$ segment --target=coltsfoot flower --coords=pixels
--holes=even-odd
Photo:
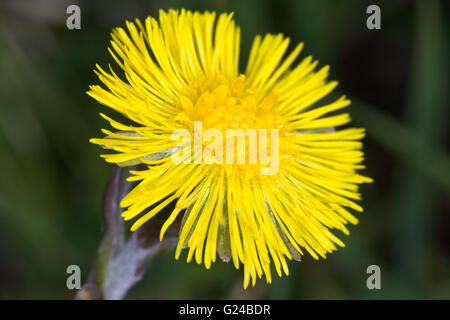
[[[317,106],[318,102],[336,87],[337,81],[327,82],[328,65],[315,72],[317,62],[309,56],[294,66],[295,61],[303,47],[302,43],[284,58],[290,40],[282,35],[255,36],[245,73],[239,74],[240,29],[232,19],[232,14],[201,13],[182,10],[160,11],[159,22],[149,16],[144,22],[126,23],[128,32],[119,27],[113,31],[110,52],[124,74],[124,81],[110,68],[109,72],[98,66],[96,72],[106,89],[96,85],[90,87],[89,95],[101,103],[115,110],[134,124],[123,124],[101,113],[115,131],[103,130],[107,137],[90,141],[117,152],[101,155],[109,162],[123,166],[139,163],[147,164],[144,171],[132,171],[131,180],[140,182],[121,202],[124,220],[136,219],[131,229],[135,230],[159,213],[167,205],[175,203],[174,209],[161,228],[160,239],[179,215],[183,215],[175,256],[178,260],[183,248],[188,248],[187,261],[195,260],[209,268],[216,259],[216,251],[224,261],[232,260],[237,269],[242,262],[244,268],[244,288],[264,274],[270,284],[272,261],[278,275],[289,274],[286,259],[299,260],[306,250],[315,260],[345,245],[329,229],[337,229],[348,235],[346,224],[359,222],[347,209],[364,210],[353,201],[361,199],[357,186],[372,179],[357,174],[356,170],[364,168],[360,139],[364,137],[364,128],[334,129],[351,121],[348,113],[332,113],[349,105],[350,101],[344,96],[327,105]],[[197,148],[190,142],[182,144],[172,134],[182,128],[196,137],[195,123],[201,123],[200,134],[215,128],[215,147],[201,162],[192,150]],[[259,143],[244,135],[244,143],[230,149],[236,153],[223,162],[219,157],[227,144],[218,140],[220,133],[226,135],[230,129],[246,131],[253,130],[263,132],[276,131],[276,136],[255,135]],[[266,175],[261,169],[274,165],[251,154],[263,152],[275,163],[277,169]],[[208,142],[202,139],[200,147],[206,149]],[[243,153],[245,162],[234,162]],[[175,154],[184,161],[175,163]]]

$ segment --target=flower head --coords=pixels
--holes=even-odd
[[[271,283],[271,260],[279,276],[289,271],[285,258],[298,260],[305,250],[316,259],[345,245],[329,229],[337,229],[348,235],[347,222],[356,224],[357,220],[347,209],[363,210],[354,200],[360,200],[358,184],[372,180],[358,174],[363,158],[361,139],[365,129],[350,128],[334,130],[350,121],[349,113],[332,113],[349,105],[350,101],[344,96],[326,105],[316,106],[317,102],[332,91],[338,82],[327,82],[328,66],[315,71],[318,62],[309,57],[293,65],[304,44],[299,45],[284,58],[290,40],[280,35],[257,36],[253,43],[245,72],[239,73],[240,30],[229,14],[203,13],[171,10],[167,13],[160,11],[159,21],[149,17],[143,25],[138,19],[135,24],[127,22],[128,33],[120,27],[113,31],[110,52],[125,75],[125,82],[112,69],[108,72],[97,65],[96,73],[106,87],[92,86],[88,94],[98,101],[115,110],[134,124],[124,124],[102,115],[116,131],[102,130],[108,137],[90,140],[117,153],[101,155],[108,161],[122,166],[138,163],[147,164],[145,171],[132,171],[131,180],[139,181],[138,185],[124,197],[120,205],[127,208],[122,214],[125,220],[136,219],[131,229],[135,230],[160,212],[167,205],[174,203],[175,207],[160,230],[160,239],[179,215],[183,216],[175,258],[179,258],[182,248],[188,248],[187,260],[205,264],[208,269],[215,260],[217,251],[223,260],[232,260],[237,269],[242,262],[244,269],[244,287],[263,275]],[[182,130],[191,138],[181,141],[173,134]]]

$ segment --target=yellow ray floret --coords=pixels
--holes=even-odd
[[[159,20],[149,17],[144,22],[126,23],[128,32],[121,28],[113,29],[109,51],[121,69],[120,76],[110,67],[106,70],[98,66],[95,71],[104,86],[92,85],[87,94],[129,119],[133,124],[123,124],[102,114],[114,130],[101,130],[108,136],[90,141],[117,152],[101,155],[108,161],[122,166],[143,163],[148,167],[142,171],[133,171],[129,180],[139,182],[121,201],[124,220],[134,220],[131,230],[136,230],[170,204],[176,205],[161,229],[160,239],[179,215],[183,215],[175,257],[179,257],[183,248],[187,248],[187,261],[195,260],[209,268],[216,259],[217,251],[223,260],[232,260],[235,267],[244,266],[244,288],[264,274],[270,283],[272,265],[278,275],[289,274],[286,258],[298,260],[305,251],[317,259],[345,244],[329,230],[337,229],[348,235],[346,224],[359,222],[348,209],[360,211],[358,185],[372,180],[355,172],[364,168],[361,140],[364,136],[364,129],[355,128],[335,129],[350,122],[350,114],[338,112],[351,103],[345,96],[318,108],[316,104],[336,87],[337,81],[327,82],[328,66],[315,70],[318,62],[309,57],[294,65],[303,47],[299,45],[286,56],[289,39],[280,34],[255,37],[244,74],[239,73],[240,30],[229,14],[203,13],[170,9],[168,13],[160,10]],[[228,132],[241,130],[247,132],[276,132],[263,143],[253,141],[251,136],[245,136],[243,145],[233,145],[232,155],[228,157]],[[215,132],[214,144],[222,136],[226,137],[223,144],[215,144],[212,152],[196,154],[196,135],[206,135],[213,128]],[[172,138],[176,130],[183,130],[193,137],[195,141],[182,144]],[[277,168],[270,174],[261,173],[271,165],[261,158],[263,154],[276,156]],[[201,139],[200,148],[206,150],[209,142]],[[183,161],[175,163],[174,155]]]

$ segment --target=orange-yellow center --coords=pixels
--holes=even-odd
[[[207,81],[196,88],[192,89],[185,95],[179,96],[179,105],[181,109],[178,119],[202,121],[203,130],[214,129],[222,130],[224,134],[226,129],[243,129],[244,131],[248,129],[267,129],[280,127],[275,122],[275,118],[273,114],[270,110],[276,98],[276,93],[274,90],[261,99],[253,92],[245,88],[245,76],[241,75],[237,78],[230,81],[225,81],[220,78],[212,83]]]
[[[179,97],[177,103],[178,113],[175,119],[197,137],[195,128],[196,122],[201,121],[202,134],[211,129],[219,130],[225,140],[222,145],[223,151],[222,155],[218,152],[213,151],[210,155],[216,159],[227,159],[229,139],[234,139],[231,132],[229,138],[227,129],[236,130],[242,129],[244,136],[245,146],[236,142],[232,148],[233,156],[228,157],[235,160],[231,166],[229,161],[223,162],[214,162],[223,164],[228,175],[234,168],[244,172],[245,176],[250,177],[262,166],[270,166],[260,155],[264,153],[275,159],[273,153],[277,153],[277,160],[279,148],[277,142],[275,150],[272,146],[272,131],[276,131],[276,137],[282,147],[285,134],[289,131],[288,126],[274,113],[277,93],[275,89],[267,93],[257,93],[246,86],[246,80],[244,74],[234,79],[228,80],[222,77],[217,77],[201,80],[185,89]],[[201,141],[205,149],[211,142],[206,139]],[[262,140],[260,133],[265,131],[266,139]],[[255,135],[247,134],[252,128]]]

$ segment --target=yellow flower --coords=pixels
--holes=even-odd
[[[124,220],[130,220],[140,215],[131,227],[133,231],[156,215],[170,203],[176,203],[175,208],[161,228],[160,239],[179,214],[184,214],[175,255],[178,259],[183,248],[188,248],[187,261],[195,260],[209,268],[216,259],[217,250],[223,260],[232,259],[236,269],[242,263],[244,267],[244,287],[264,274],[271,283],[271,260],[279,276],[289,271],[285,258],[298,260],[305,250],[317,259],[345,244],[329,231],[335,228],[348,235],[346,224],[359,222],[347,209],[363,210],[354,200],[360,200],[358,184],[372,180],[355,172],[364,167],[360,140],[364,135],[364,129],[349,128],[336,131],[335,127],[349,123],[350,117],[348,113],[328,114],[351,104],[344,96],[329,104],[319,107],[315,104],[334,89],[338,82],[327,82],[328,66],[314,72],[317,63],[310,56],[293,65],[304,44],[300,44],[283,59],[290,40],[280,34],[255,37],[244,74],[239,73],[240,30],[232,19],[232,14],[205,13],[172,10],[160,13],[159,22],[149,16],[143,25],[138,19],[135,24],[127,22],[128,34],[121,27],[113,30],[110,52],[125,75],[125,82],[110,68],[110,73],[97,66],[96,73],[107,89],[97,86],[90,86],[89,95],[132,121],[135,125],[125,125],[101,114],[117,132],[102,130],[108,137],[90,141],[118,153],[101,155],[109,162],[124,166],[139,163],[147,164],[146,170],[133,172],[130,181],[141,181],[121,202]],[[260,143],[252,150],[249,136],[244,136],[245,146],[237,144],[227,162],[220,161],[221,151],[229,153],[224,144],[220,144],[201,161],[191,150],[192,142],[181,144],[173,135],[174,131],[184,129],[195,138],[211,129],[217,134],[226,134],[228,129],[256,130],[277,133],[263,141],[264,136],[257,136]],[[262,151],[272,156],[273,164],[261,159]],[[261,170],[273,165],[276,169],[267,175]],[[200,144],[202,152],[208,145],[204,136]],[[242,154],[244,162],[234,163]],[[174,154],[183,161],[174,162]],[[198,121],[203,126],[195,132]]]

